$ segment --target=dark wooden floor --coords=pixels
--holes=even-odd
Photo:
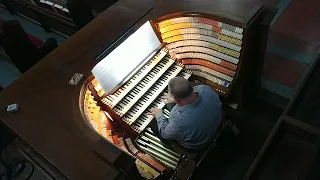
[[[282,113],[283,109],[258,100],[249,107],[234,114],[233,115],[232,119],[241,132],[236,136],[230,131],[222,135],[221,140],[220,147],[215,149],[207,156],[194,175],[193,179],[220,179],[224,180],[235,179],[241,179],[244,175],[254,159],[270,132],[276,122]]]

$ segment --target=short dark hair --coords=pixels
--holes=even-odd
[[[192,86],[190,85],[189,81],[184,78],[180,77],[176,77],[172,79],[171,79],[168,84],[169,91],[170,93],[173,97],[174,98],[180,99],[184,99],[188,97],[192,94],[193,90]]]

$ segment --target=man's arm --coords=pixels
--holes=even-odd
[[[161,111],[157,113],[155,117],[156,118],[159,131],[159,134],[165,139],[178,140],[178,141],[183,139],[183,131],[181,127],[181,126],[178,125],[175,120],[171,119],[169,123],[169,121],[164,115],[162,111]],[[174,118],[174,116],[171,117]]]

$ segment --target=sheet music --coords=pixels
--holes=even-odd
[[[153,29],[149,21],[145,23],[136,31],[123,42],[108,55],[95,66],[92,70],[93,74],[100,84],[104,91],[108,94],[113,91],[118,87],[122,85],[126,79],[139,65],[145,61],[148,56],[158,49],[161,45],[161,43]]]

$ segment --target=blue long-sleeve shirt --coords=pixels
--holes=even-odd
[[[168,119],[163,115],[162,111],[156,114],[156,118],[159,131],[160,135],[165,139],[176,140],[178,143],[187,148],[197,150],[205,147],[209,141],[213,140],[215,134],[221,122],[222,116],[221,102],[218,95],[209,87],[204,85],[194,86],[194,91],[199,94],[199,99],[195,102],[191,104],[185,105],[181,107],[175,105],[170,112],[169,119]]]

